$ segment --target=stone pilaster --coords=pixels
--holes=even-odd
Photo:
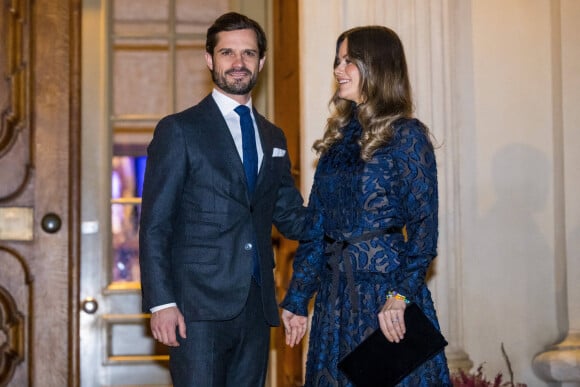
[[[551,7],[553,80],[552,101],[554,113],[553,128],[554,138],[555,200],[555,230],[554,234],[556,258],[555,262],[559,297],[556,301],[559,325],[566,334],[564,339],[535,356],[533,360],[533,368],[538,377],[549,382],[561,382],[563,387],[580,386],[580,243],[579,239],[580,231],[580,204],[577,199],[578,185],[580,178],[580,172],[577,167],[580,159],[577,148],[580,138],[577,132],[580,115],[575,106],[580,94],[578,90],[580,80],[577,76],[577,70],[580,65],[580,38],[575,27],[580,13],[580,4],[574,0],[555,0],[550,3]]]

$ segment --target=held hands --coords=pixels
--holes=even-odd
[[[379,324],[382,332],[390,342],[398,343],[403,339],[406,329],[404,319],[404,313],[406,306],[405,301],[392,297],[388,299],[378,315]]]
[[[170,307],[157,311],[152,314],[150,323],[153,335],[153,337],[161,343],[170,346],[175,347],[179,346],[176,335],[176,328],[177,326],[181,338],[186,338],[186,327],[183,316],[177,307]]]
[[[284,326],[285,330],[286,344],[293,347],[299,343],[305,334],[307,326],[307,317],[297,315],[287,310],[283,309],[282,314],[282,319]]]

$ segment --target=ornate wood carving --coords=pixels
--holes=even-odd
[[[10,380],[16,368],[24,359],[25,354],[24,352],[25,328],[24,317],[22,313],[18,311],[14,298],[11,295],[6,289],[0,286],[0,384]]]
[[[25,259],[16,251],[9,247],[0,245],[0,290],[0,386],[5,386],[10,382],[18,384],[26,378],[26,362],[27,342],[30,338],[29,327],[25,316],[30,313],[32,277]]]
[[[6,201],[14,197],[23,190],[30,176],[31,169],[30,118],[30,38],[30,0],[11,0],[3,2],[0,8],[0,23],[1,27],[0,40],[0,72],[2,81],[0,87],[0,178],[3,182],[0,192],[0,202]],[[4,157],[10,153],[11,157]]]

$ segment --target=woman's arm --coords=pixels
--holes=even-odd
[[[406,247],[406,257],[402,260],[397,283],[397,289],[392,289],[412,301],[420,287],[423,285],[429,265],[437,253],[438,223],[438,194],[436,161],[432,145],[418,121],[411,121],[415,124],[403,129],[400,152],[400,160],[404,206],[406,221],[407,240]]]

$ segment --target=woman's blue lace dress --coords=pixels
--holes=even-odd
[[[301,243],[296,254],[293,277],[287,295],[280,306],[302,316],[307,316],[309,299],[317,292],[309,343],[306,371],[306,386],[353,386],[337,368],[337,362],[378,327],[377,315],[384,304],[388,291],[396,291],[418,304],[431,321],[439,328],[431,295],[425,283],[427,270],[436,253],[438,233],[438,206],[436,162],[432,146],[420,121],[413,119],[399,119],[395,125],[395,135],[388,145],[378,150],[368,164],[361,160],[358,139],[361,133],[361,125],[354,119],[343,129],[344,137],[323,155],[318,164],[310,197],[309,206],[318,216],[315,222],[312,241]],[[403,380],[399,386],[451,386],[445,355],[442,351]],[[406,226],[407,242],[399,230]],[[390,359],[385,359],[386,368]]]

